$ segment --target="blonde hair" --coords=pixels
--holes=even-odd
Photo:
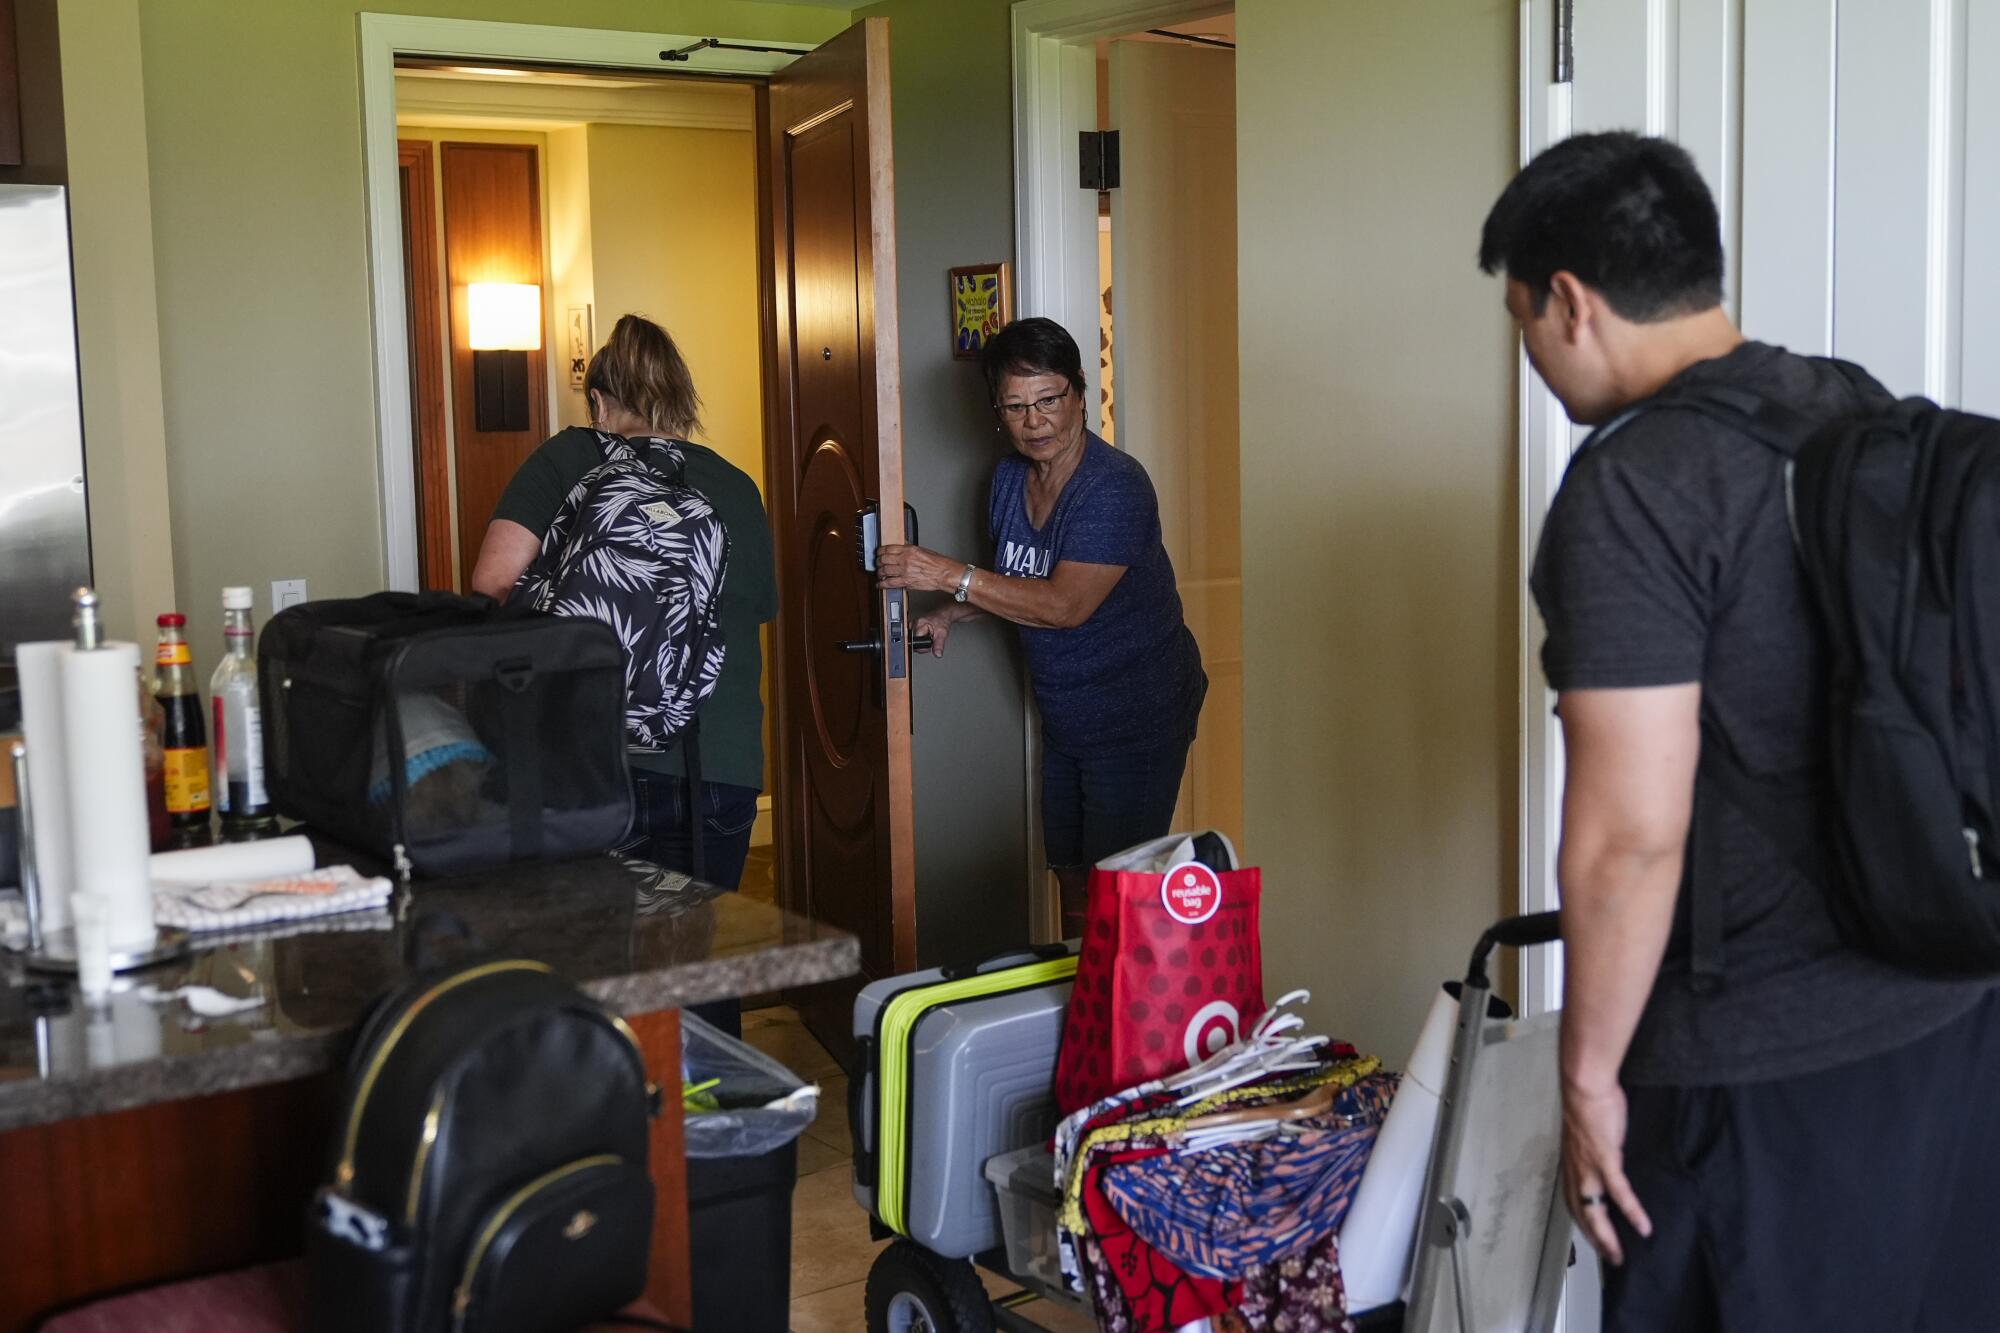
[[[700,400],[687,365],[674,341],[661,326],[639,315],[627,314],[619,319],[607,343],[592,358],[586,370],[585,389],[606,396],[647,422],[651,429],[673,438],[687,438],[699,429]]]

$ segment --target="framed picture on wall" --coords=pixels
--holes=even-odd
[[[568,306],[565,336],[565,349],[569,364],[569,385],[572,390],[581,391],[585,388],[585,378],[588,362],[593,352],[591,305]]]
[[[996,263],[950,268],[949,283],[953,358],[958,359],[976,359],[987,341],[1000,331],[1012,318],[1010,289],[1007,263]]]

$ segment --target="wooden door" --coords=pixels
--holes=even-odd
[[[440,315],[435,200],[436,182],[433,146],[428,140],[399,140],[399,178],[401,190],[412,430],[418,502],[419,571],[422,589],[458,590],[458,563],[454,555],[443,377],[443,322]]]
[[[1163,538],[1174,566],[1187,622],[1199,643],[1210,684],[1176,814],[1175,828],[1220,828],[1255,862],[1256,851],[1242,845],[1242,570],[1240,525],[1234,52],[1153,42],[1119,41],[1111,50],[1111,121],[1120,138],[1120,186],[1112,192],[1112,252],[1117,358],[1117,443],[1145,465],[1158,495]]]
[[[477,428],[475,358],[468,339],[467,286],[473,283],[527,283],[545,287],[542,263],[541,210],[537,148],[524,144],[448,142],[441,149],[446,266],[450,290],[451,373],[460,587],[467,587],[489,521],[503,491],[521,464],[547,436],[546,346],[520,354],[527,360],[529,414],[526,430],[482,431]]]
[[[883,639],[904,601],[878,593],[858,561],[857,512],[872,502],[890,516],[902,510],[899,368],[887,20],[869,18],[772,78],[764,111],[772,243],[772,436],[769,487],[782,597],[777,658],[783,820],[781,893],[788,908],[851,932],[861,944],[862,977],[799,997],[806,1024],[838,1055],[848,1050],[852,994],[864,981],[915,967],[915,940],[908,650],[900,635],[872,655],[845,651],[841,645]]]

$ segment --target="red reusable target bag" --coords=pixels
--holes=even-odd
[[[1235,851],[1221,833],[1175,834],[1126,850],[1092,868],[1078,967],[1066,1015],[1054,1081],[1055,1101],[1065,1116],[1102,1098],[1193,1065],[1239,1038],[1264,1012],[1259,927],[1260,871],[1236,868]]]

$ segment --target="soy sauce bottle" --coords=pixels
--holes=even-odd
[[[210,821],[211,803],[208,753],[201,698],[194,677],[191,653],[185,639],[186,617],[178,612],[158,615],[159,639],[156,655],[156,696],[164,712],[163,740],[166,801],[169,821],[176,830],[206,830]]]

